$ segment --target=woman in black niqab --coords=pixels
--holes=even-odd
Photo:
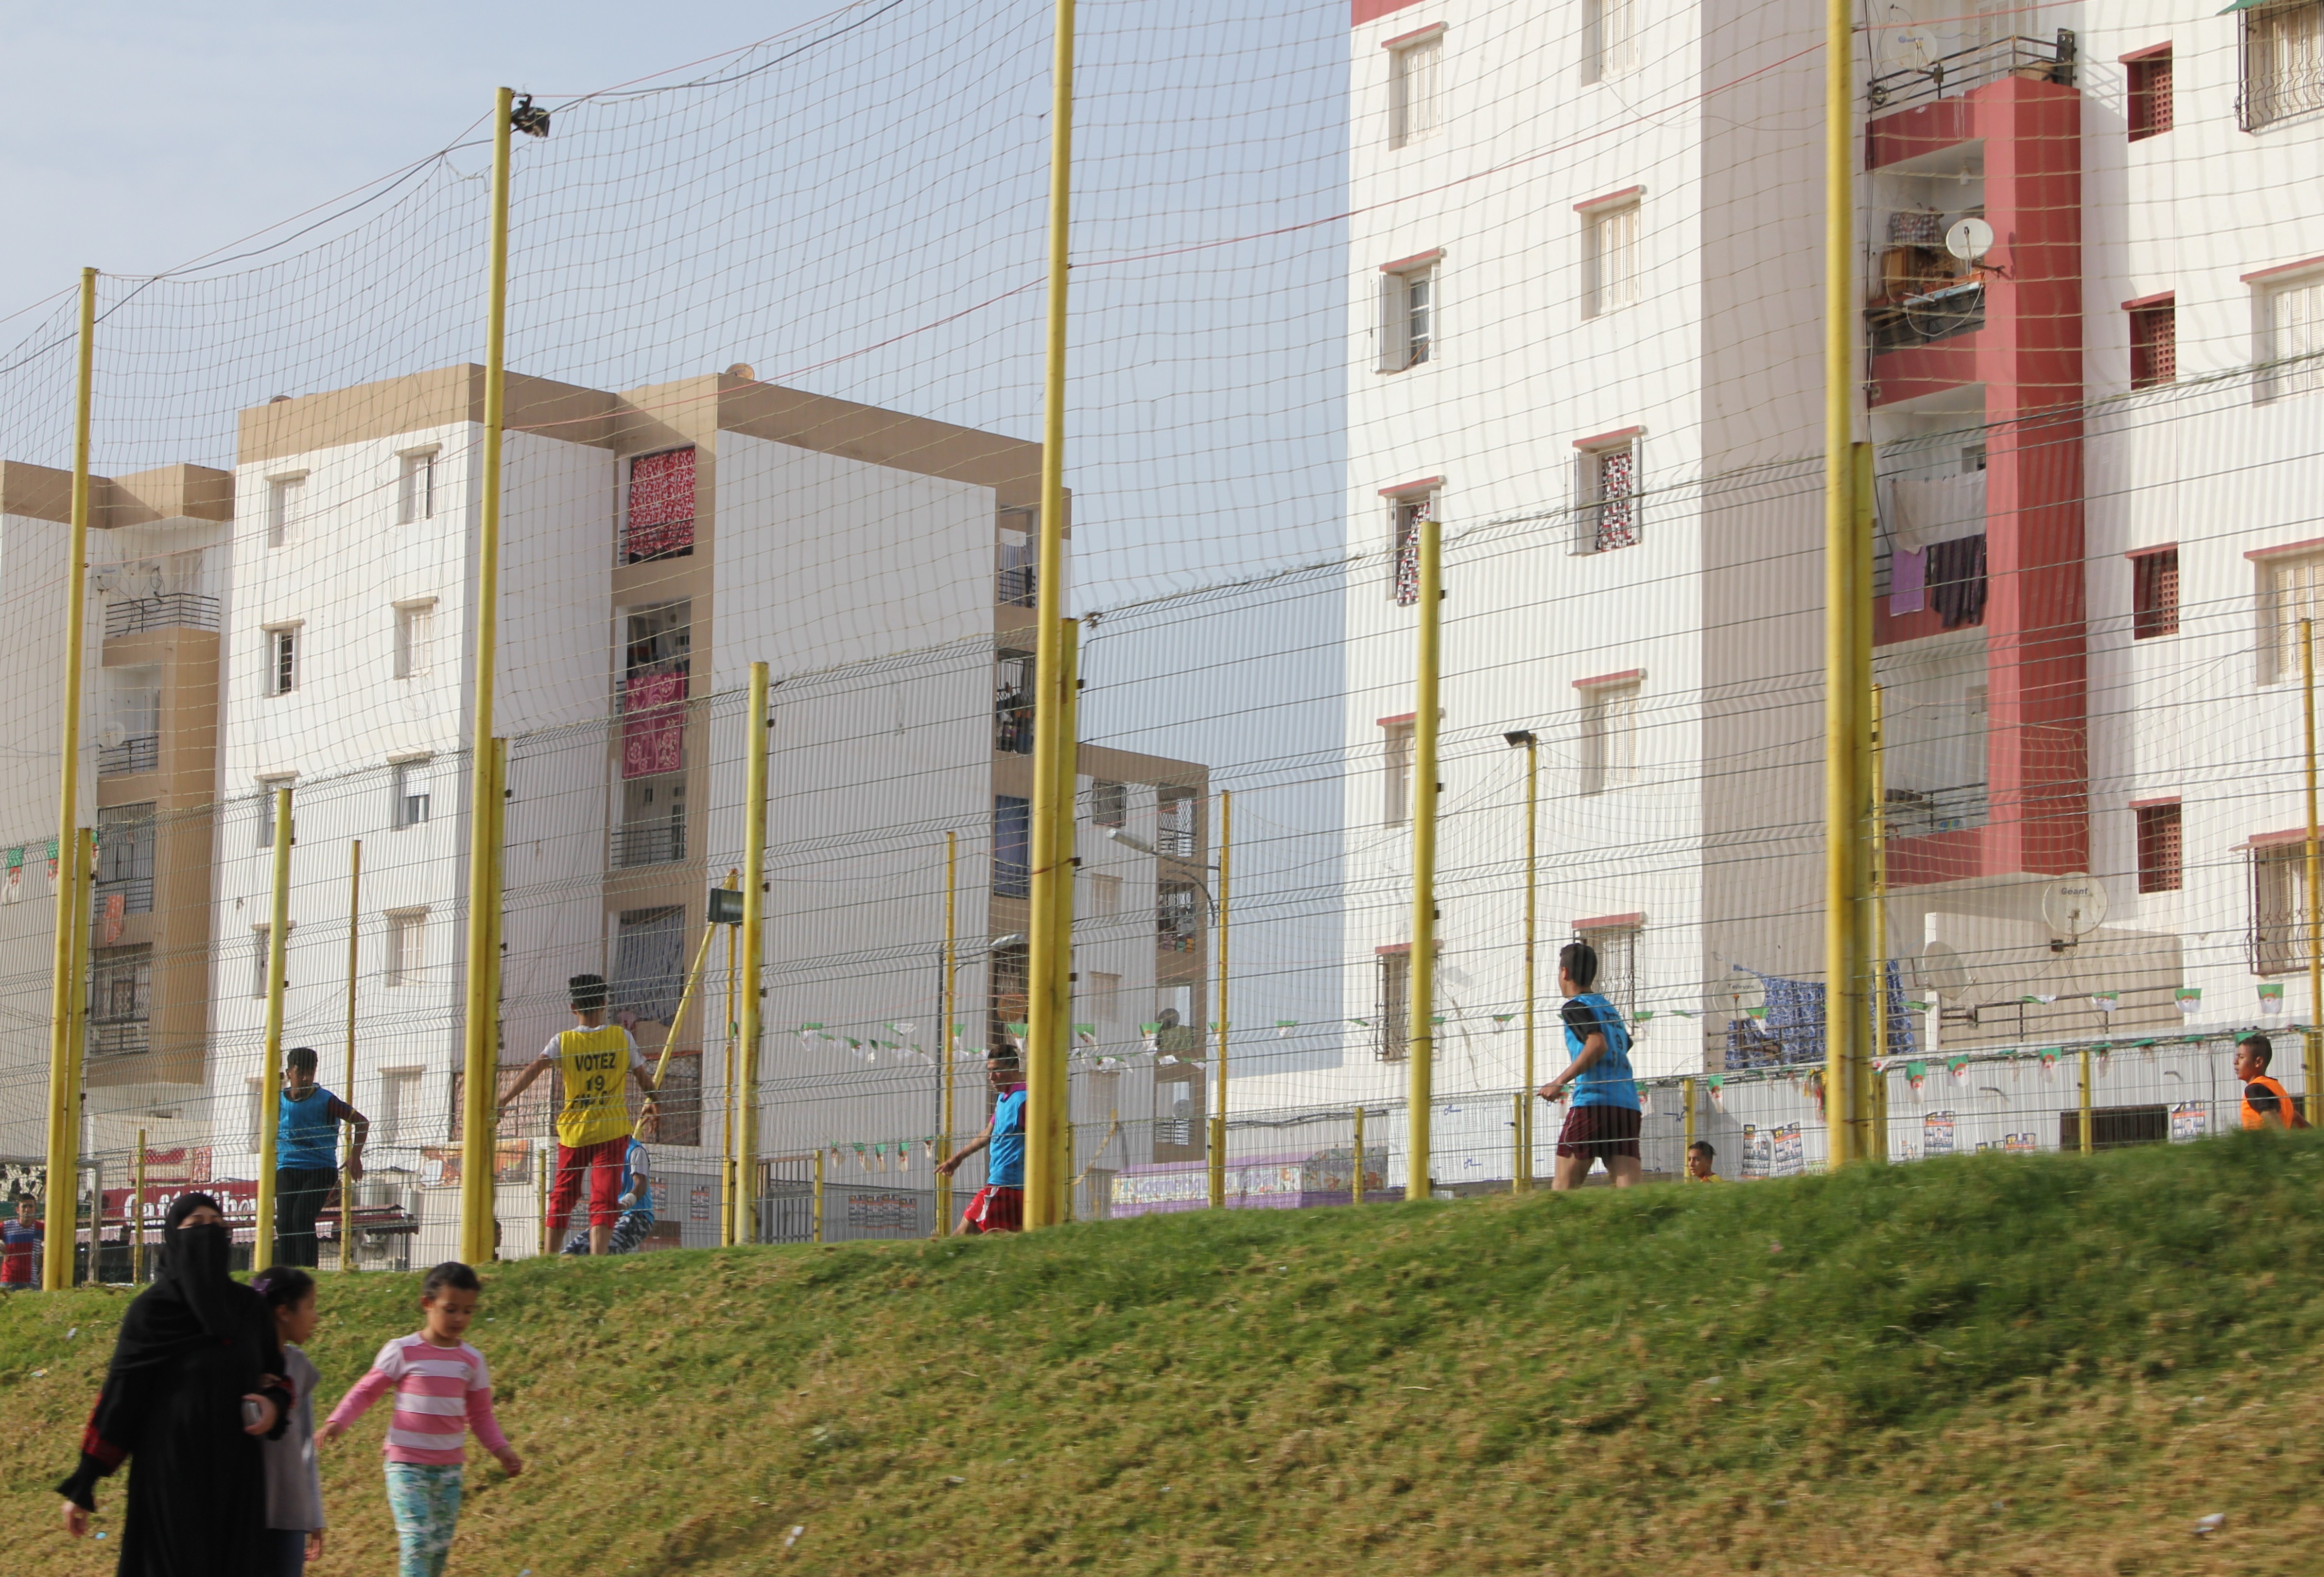
[[[165,1220],[161,1263],[154,1284],[133,1300],[125,1313],[104,1385],[83,1435],[79,1467],[59,1487],[69,1531],[85,1532],[97,1482],[133,1458],[117,1569],[122,1577],[244,1577],[260,1567],[265,1509],[260,1437],[280,1433],[290,1405],[277,1331],[260,1295],[229,1277],[231,1234],[213,1197],[191,1192],[175,1200]],[[258,1424],[245,1424],[244,1401],[260,1402]]]

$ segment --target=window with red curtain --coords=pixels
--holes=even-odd
[[[652,672],[631,674],[626,682],[624,698],[622,775],[625,779],[683,771],[682,744],[687,678],[685,673]]]
[[[2131,335],[2131,385],[2135,390],[2175,383],[2175,301],[2168,300],[2134,309],[2129,312]]]
[[[2144,894],[2180,891],[2182,886],[2181,865],[2181,807],[2176,802],[2136,807],[2139,891]]]
[[[632,463],[622,561],[632,563],[690,554],[694,542],[696,451],[691,448],[638,457]]]
[[[2179,569],[2176,547],[2136,555],[2133,560],[2135,577],[2134,598],[2134,638],[2144,639],[2176,634],[2179,627]]]
[[[2170,48],[2165,47],[2126,61],[2128,90],[2126,110],[2129,141],[2141,141],[2172,130],[2172,59]]]

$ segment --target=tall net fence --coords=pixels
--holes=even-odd
[[[1572,1108],[1527,1097],[1563,1076],[1571,1034],[1559,952],[1583,941],[1636,1074],[1639,1163],[1777,1176],[1826,1157],[1819,50],[1815,9],[1082,8],[1065,475],[1081,625],[1070,1084],[1072,1212],[1278,1208],[1548,1180]],[[1029,1010],[1048,10],[942,14],[913,0],[858,5],[682,76],[535,97],[548,135],[517,139],[495,730],[507,740],[497,1076],[504,1094],[571,1024],[567,982],[588,972],[660,1081],[639,1246],[924,1235],[950,1224],[984,1179],[994,1067],[1023,1052]],[[2299,220],[2256,219],[2166,272],[2167,181],[2250,195],[2278,178],[2237,117],[2296,121],[2298,52],[2246,19],[2185,34],[2159,89],[2139,26],[2080,6],[1867,27],[1854,226],[1861,438],[1870,445],[1880,874],[1875,1148],[1895,1159],[2179,1141],[2266,1118],[2236,1041],[2275,1033],[2273,1074],[2296,1095],[2314,1005],[2301,622],[2318,609],[2316,276]],[[365,1121],[364,1174],[325,1205],[325,1263],[445,1257],[462,1176],[488,1164],[505,1255],[549,1251],[556,1080],[531,1083],[503,1115],[489,1155],[462,1130],[490,126],[237,252],[99,282],[87,663],[62,670],[77,320],[54,303],[19,315],[0,359],[0,1153],[14,1192],[43,1186],[62,693],[85,713],[75,821],[97,837],[83,1001],[82,1211],[102,1201],[97,1274],[127,1275],[143,1211],[195,1184],[254,1210],[263,1109],[274,789],[292,790],[285,1039]],[[741,958],[713,891],[744,873],[745,685],[773,675],[764,956]],[[1413,951],[1416,771],[1424,720],[1441,737],[1434,957]],[[1442,716],[1418,717],[1420,544],[1442,533]],[[1411,1152],[1411,1002],[1433,990],[1430,1150]],[[761,1079],[740,1080],[740,1003],[759,993]],[[755,1113],[752,1168],[736,1164],[736,1123]]]

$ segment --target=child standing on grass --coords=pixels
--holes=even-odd
[[[993,1112],[984,1134],[937,1166],[938,1174],[949,1176],[973,1155],[990,1148],[985,1185],[973,1196],[960,1222],[963,1231],[977,1234],[1022,1231],[1027,1086],[1017,1062],[996,1057],[988,1067],[989,1081],[994,1098]]]
[[[385,1391],[396,1392],[384,1448],[388,1495],[400,1541],[399,1577],[441,1577],[454,1535],[462,1495],[466,1433],[470,1427],[511,1478],[522,1472],[522,1461],[503,1434],[492,1412],[490,1376],[483,1355],[464,1340],[480,1294],[481,1282],[470,1266],[447,1261],[428,1272],[420,1298],[425,1322],[420,1332],[390,1340],[381,1349],[371,1369],[336,1408],[320,1433],[325,1442],[335,1440]]]
[[[44,1238],[35,1201],[26,1197],[16,1201],[14,1217],[0,1228],[0,1289],[28,1290],[38,1285],[37,1264]]]
[[[315,1443],[312,1397],[320,1376],[303,1349],[318,1321],[317,1284],[305,1269],[278,1265],[261,1273],[250,1285],[263,1299],[279,1333],[293,1403],[288,1425],[281,1436],[262,1442],[267,1517],[261,1574],[264,1577],[298,1577],[307,1563],[320,1558],[325,1524]]]
[[[1639,1146],[1643,1114],[1628,1057],[1632,1039],[1619,1012],[1609,999],[1593,990],[1600,964],[1593,948],[1583,942],[1566,944],[1559,953],[1559,988],[1569,999],[1561,1011],[1572,1060],[1568,1067],[1537,1091],[1543,1100],[1563,1100],[1570,1086],[1572,1103],[1561,1131],[1555,1153],[1553,1190],[1564,1191],[1581,1187],[1595,1162],[1602,1159],[1615,1188],[1635,1186],[1643,1175]]]

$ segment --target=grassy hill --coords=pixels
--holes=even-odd
[[[1786,1183],[1089,1224],[1020,1239],[727,1251],[507,1267],[491,1275],[474,1336],[495,1366],[502,1419],[530,1465],[519,1480],[475,1465],[452,1571],[503,1577],[687,1572],[1340,1572],[2310,1573],[2323,1564],[2324,1139],[2243,1137],[2098,1156],[1975,1156]],[[109,1572],[110,1546],[64,1539],[48,1488],[67,1468],[125,1298],[96,1291],[0,1303],[0,1449],[12,1574]],[[329,1574],[391,1572],[393,1539],[378,1482],[378,1411],[328,1457]],[[330,1279],[315,1355],[334,1399],[384,1337],[413,1328],[413,1276]]]

